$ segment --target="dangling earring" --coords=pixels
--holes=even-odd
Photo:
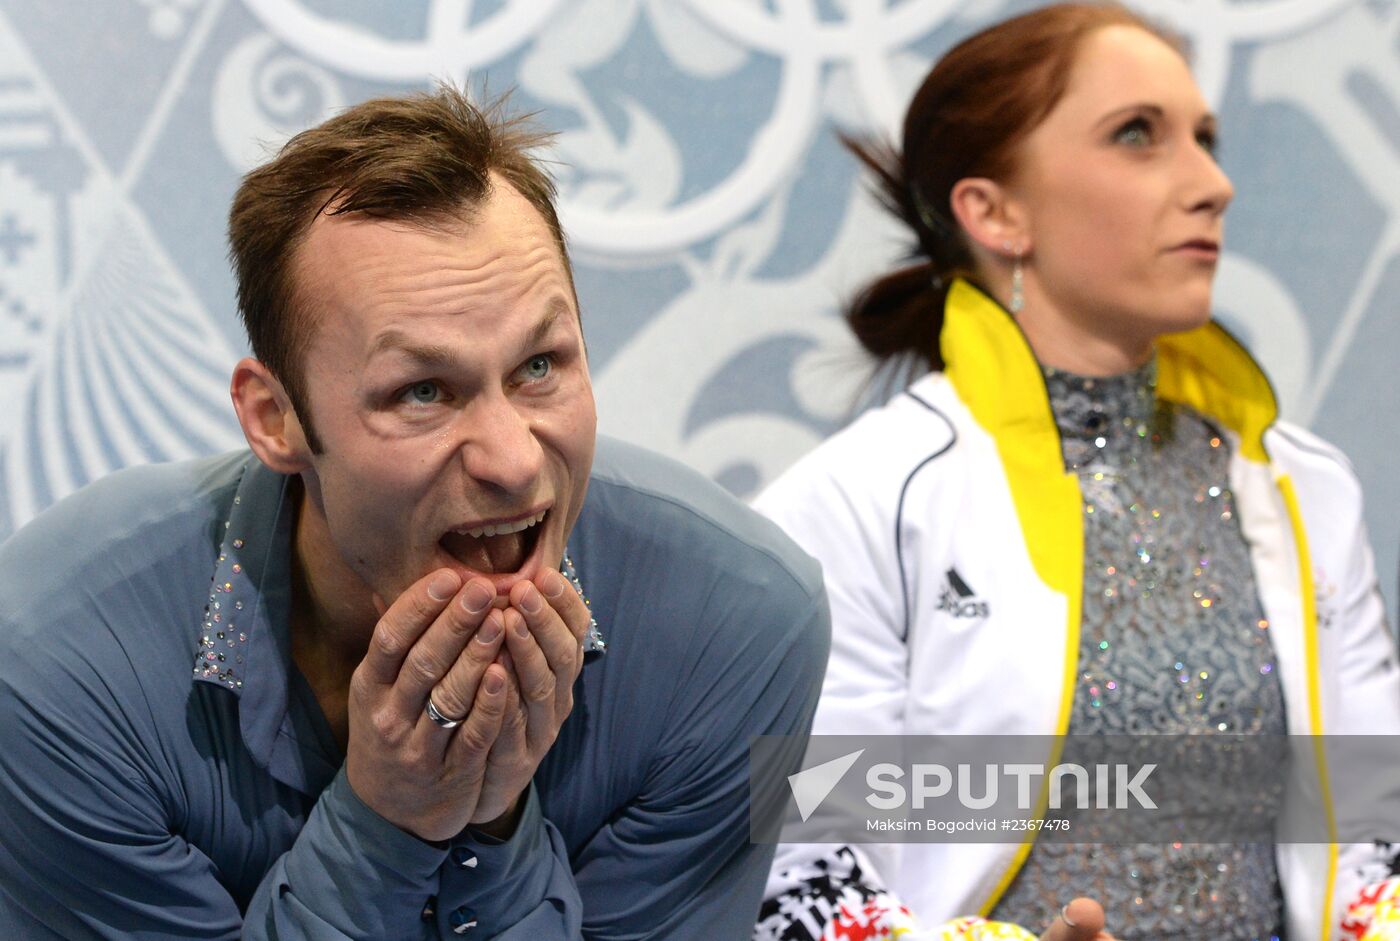
[[[1024,307],[1022,250],[1016,248],[1012,272],[1011,287],[1011,294],[1008,309],[1013,315],[1019,313]],[[1005,242],[1003,247],[1009,251],[1013,250],[1011,242]]]

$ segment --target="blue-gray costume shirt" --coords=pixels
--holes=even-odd
[[[511,840],[493,843],[468,831],[446,845],[428,844],[393,826],[358,801],[341,770],[343,757],[308,685],[291,663],[289,631],[291,540],[296,507],[288,482],[246,453],[118,472],[56,505],[0,547],[0,938],[147,938],[412,939],[465,936],[500,938],[747,938],[773,851],[749,841],[748,745],[754,735],[807,733],[826,660],[829,620],[817,566],[776,529],[698,475],[635,448],[600,439],[585,507],[570,538],[570,553],[607,647],[586,655],[571,713],[534,778],[520,825]]]

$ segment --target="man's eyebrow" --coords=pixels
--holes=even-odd
[[[549,305],[546,313],[532,331],[527,340],[526,346],[534,346],[543,342],[562,316],[568,316],[573,312],[565,300],[556,297]]]
[[[396,328],[391,328],[384,331],[377,336],[369,352],[369,359],[383,352],[395,352],[400,353],[425,365],[444,366],[454,362],[455,356],[448,347],[438,344],[423,344],[412,341],[406,333]]]

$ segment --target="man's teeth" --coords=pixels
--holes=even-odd
[[[511,523],[507,523],[478,527],[456,531],[474,538],[480,538],[484,536],[494,536],[520,532],[542,521],[547,512],[542,512],[536,516]]]

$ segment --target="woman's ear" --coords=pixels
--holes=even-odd
[[[245,357],[235,366],[231,381],[230,393],[237,416],[250,448],[263,464],[274,471],[285,474],[295,474],[311,468],[311,452],[303,429],[284,387],[260,361]]]
[[[956,220],[974,244],[989,253],[1004,258],[1020,257],[1032,251],[1027,214],[1021,203],[1001,184],[991,179],[982,177],[970,177],[959,180],[950,193],[951,207]]]

